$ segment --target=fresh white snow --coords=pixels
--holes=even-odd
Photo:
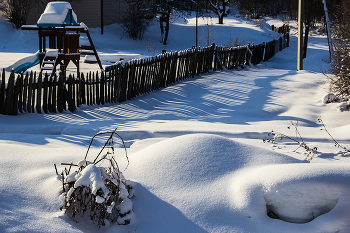
[[[131,180],[134,196],[132,203],[127,201],[119,206],[120,211],[133,209],[132,215],[117,221],[132,220],[127,226],[114,224],[101,228],[100,232],[276,232],[350,232],[350,202],[350,171],[349,158],[336,153],[341,149],[335,147],[329,136],[316,121],[321,116],[328,130],[341,145],[349,147],[350,114],[347,110],[339,111],[340,103],[324,103],[324,98],[329,92],[323,73],[327,67],[329,59],[327,40],[325,36],[309,36],[308,56],[304,61],[304,71],[296,71],[297,42],[292,21],[291,46],[267,62],[233,71],[219,71],[192,78],[124,103],[79,107],[74,114],[67,112],[60,114],[20,114],[16,116],[0,115],[0,232],[96,232],[96,230],[72,221],[59,210],[62,203],[62,182],[57,178],[53,164],[67,163],[84,164],[83,159],[92,136],[99,131],[111,130],[117,127],[126,144],[130,162],[128,168],[123,145],[117,141],[116,152],[119,166],[127,180]],[[171,24],[168,46],[161,46],[158,24],[151,26],[143,41],[133,41],[123,36],[119,25],[105,26],[105,35],[100,35],[98,28],[90,30],[95,45],[103,60],[104,67],[120,58],[129,59],[151,56],[164,48],[170,51],[186,49],[195,44],[195,18],[184,20],[179,19]],[[241,38],[248,42],[259,43],[277,38],[277,34],[264,27],[231,16],[224,20],[225,25],[216,25],[217,19],[200,19],[200,33],[208,21],[212,23],[212,41],[219,45],[227,43],[232,39]],[[21,58],[32,55],[37,51],[37,32],[15,31],[4,21],[0,19],[0,56],[0,68],[6,68]],[[319,151],[311,163],[307,163],[305,151],[286,139],[274,144],[264,144],[262,140],[272,129],[294,137],[296,131],[287,128],[298,119],[298,129],[304,140],[310,147],[317,146]],[[95,183],[99,168],[88,164],[85,176],[77,177],[73,175],[66,178],[96,188],[105,186],[100,183]],[[96,139],[86,161],[92,161],[106,141]],[[83,64],[85,71],[98,70],[98,65]],[[269,210],[285,221],[267,216]],[[270,22],[278,23],[279,21],[270,18]],[[122,195],[128,195],[124,187]]]
[[[67,2],[49,2],[46,7],[43,13],[40,17],[37,23],[38,26],[47,27],[45,26],[51,27],[55,25],[58,26],[62,26],[62,24],[77,23],[78,23],[77,17],[73,10],[72,11],[72,22],[70,22],[70,15],[69,10],[72,9],[71,4]]]

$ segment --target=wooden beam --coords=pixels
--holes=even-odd
[[[87,36],[91,46],[95,54],[95,56],[101,70],[103,70],[103,68],[101,62],[99,58],[96,50],[93,43],[90,35],[88,30],[85,30],[85,32]]]

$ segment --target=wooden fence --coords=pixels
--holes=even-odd
[[[256,64],[269,59],[282,49],[289,46],[289,32],[279,39],[258,45],[251,45],[229,48],[215,47],[215,43],[209,47],[201,49],[196,48],[178,52],[172,52],[145,59],[128,61],[124,64],[118,64],[108,67],[102,72],[80,74],[78,78],[73,75],[66,76],[65,72],[60,72],[58,76],[54,74],[50,76],[46,74],[26,73],[16,74],[12,71],[6,83],[5,70],[2,71],[0,89],[0,114],[13,115],[24,112],[31,113],[53,113],[68,110],[72,112],[82,104],[90,105],[122,102],[173,84],[182,80],[225,67],[227,69],[233,69],[245,65]]]
[[[3,69],[0,90],[0,114],[15,115],[19,112],[40,113],[62,112],[67,109],[72,112],[78,107],[83,104],[89,105],[122,102],[138,96],[172,84],[190,77],[209,72],[212,68],[212,63],[215,46],[214,43],[212,46],[201,49],[194,49],[178,52],[167,53],[146,59],[129,61],[125,64],[119,64],[107,67],[105,71],[101,72],[82,74],[78,77],[70,75],[67,78],[64,72],[60,72],[59,76],[37,73],[16,74],[12,71],[7,83],[5,81],[5,72]]]
[[[273,30],[280,32],[281,37],[279,39],[257,45],[249,44],[245,46],[229,47],[217,47],[215,51],[214,66],[213,70],[219,69],[223,69],[224,66],[227,69],[235,69],[239,67],[243,67],[245,65],[249,65],[251,64],[256,65],[262,61],[266,61],[275,56],[275,54],[289,46],[289,27],[284,25],[282,27],[276,28],[273,27]]]

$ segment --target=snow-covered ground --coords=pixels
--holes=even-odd
[[[116,224],[103,228],[100,232],[305,232],[350,232],[350,206],[349,191],[350,167],[348,158],[336,154],[339,150],[317,121],[320,116],[333,137],[346,148],[349,144],[350,113],[339,109],[340,103],[323,104],[322,99],[327,92],[323,72],[328,64],[327,38],[323,36],[309,37],[308,57],[304,61],[304,71],[296,71],[297,41],[293,31],[290,46],[267,62],[240,70],[212,72],[145,95],[123,103],[100,106],[81,106],[74,114],[67,112],[60,114],[20,114],[16,116],[0,116],[0,232],[97,232],[70,220],[58,209],[62,203],[59,197],[62,186],[56,176],[53,164],[77,162],[83,159],[92,136],[102,130],[111,130],[117,127],[127,146],[130,163],[123,176],[135,183],[135,195],[133,202],[135,216],[130,225],[122,226]],[[168,46],[160,46],[157,25],[153,25],[146,34],[144,41],[132,41],[125,37],[120,40],[121,33],[119,25],[106,26],[104,35],[99,35],[99,29],[91,29],[92,37],[99,52],[121,56],[129,53],[130,58],[148,56],[147,45],[156,47],[157,52],[166,47],[168,51],[190,48],[195,42],[195,18],[184,21],[179,20],[171,26]],[[37,51],[36,32],[14,31],[5,21],[0,21],[0,67],[7,67],[19,59]],[[233,38],[244,38],[245,41],[259,43],[273,39],[277,35],[266,28],[261,28],[251,23],[233,17],[225,20],[224,26],[215,24],[217,19],[213,18],[211,43],[222,44]],[[306,153],[293,142],[285,140],[272,144],[263,143],[262,139],[273,129],[294,137],[295,130],[286,128],[298,119],[299,131],[306,143],[311,147],[317,146],[319,152],[309,164],[305,159]],[[120,168],[127,166],[121,144],[116,151]],[[97,154],[104,142],[100,141],[94,144],[90,155]],[[273,213],[289,222],[270,218],[266,212]],[[97,70],[97,66],[87,66],[86,70],[93,69]]]

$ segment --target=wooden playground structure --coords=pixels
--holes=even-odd
[[[56,67],[59,65],[66,67],[72,61],[77,68],[77,77],[80,74],[79,63],[81,55],[94,55],[101,70],[103,69],[102,65],[90,35],[87,27],[83,24],[77,24],[74,19],[72,9],[69,9],[67,14],[68,22],[64,22],[56,24],[48,24],[26,25],[22,26],[21,30],[37,30],[39,38],[39,56],[41,72],[47,72],[52,74],[56,72]],[[85,33],[89,41],[92,50],[83,50],[79,44],[79,38],[82,33]]]

